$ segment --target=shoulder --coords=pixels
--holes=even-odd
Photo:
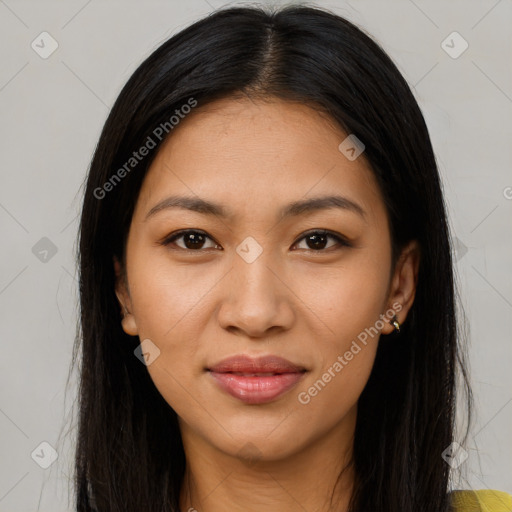
[[[451,512],[508,512],[512,511],[512,495],[506,492],[487,489],[483,490],[457,490],[450,493]]]

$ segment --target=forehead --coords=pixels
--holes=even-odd
[[[261,101],[227,98],[197,107],[176,126],[161,147],[143,182],[136,210],[137,215],[146,214],[158,202],[170,195],[184,194],[226,205],[230,213],[239,216],[281,210],[283,204],[325,194],[339,194],[358,203],[372,216],[381,216],[385,214],[383,201],[372,171],[363,154],[354,160],[349,160],[338,146],[348,137],[332,119],[306,105],[277,99]]]

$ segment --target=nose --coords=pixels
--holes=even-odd
[[[295,309],[293,303],[296,298],[293,293],[293,283],[287,282],[290,278],[284,274],[283,268],[268,259],[264,251],[255,261],[248,263],[236,255],[229,276],[222,288],[222,303],[218,312],[218,321],[223,328],[236,334],[254,338],[268,338],[271,332],[276,333],[290,329],[295,319]]]

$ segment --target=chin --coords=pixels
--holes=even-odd
[[[280,424],[278,422],[264,428],[253,420],[246,424],[226,425],[226,430],[231,433],[231,438],[224,430],[222,438],[209,439],[209,442],[225,453],[229,455],[250,463],[258,461],[266,461],[270,462],[284,459],[296,453],[305,447],[306,440],[297,436],[297,432],[301,430],[299,425],[285,425],[286,420]]]

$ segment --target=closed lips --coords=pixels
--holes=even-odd
[[[206,368],[216,384],[222,391],[246,404],[254,405],[272,402],[298,384],[307,370],[303,367],[292,363],[285,359],[278,356],[267,356],[255,358],[245,355],[238,355],[224,360],[210,368]]]
[[[236,372],[221,372],[223,373],[227,373],[235,375],[250,377],[263,377],[268,376],[279,375],[283,373],[297,373],[295,372],[274,372],[266,373],[260,372],[256,373]]]
[[[264,376],[265,374],[272,375],[286,373],[300,373],[306,371],[304,367],[295,364],[281,357],[272,355],[255,358],[243,354],[227,358],[207,369],[212,372],[219,373],[229,373],[252,376]]]

